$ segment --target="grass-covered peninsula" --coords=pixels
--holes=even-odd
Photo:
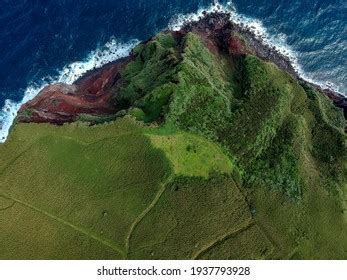
[[[0,146],[0,259],[347,259],[347,174],[345,121],[343,113],[320,89],[298,78],[283,57],[269,50],[267,58],[248,34],[227,20],[224,14],[212,14],[196,23],[190,23],[177,32],[165,31],[137,46],[130,56],[115,66],[110,66],[79,81],[73,90],[63,85],[55,86],[53,94],[42,94],[21,109],[7,141]],[[78,98],[78,110],[73,107]],[[99,82],[106,77],[107,83]]]

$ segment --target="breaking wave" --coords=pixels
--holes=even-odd
[[[102,47],[90,53],[85,60],[71,63],[62,69],[56,77],[45,77],[38,82],[30,85],[25,90],[23,98],[20,102],[15,102],[9,99],[5,100],[5,104],[0,113],[0,143],[4,143],[6,139],[11,126],[21,105],[32,99],[46,86],[53,83],[64,83],[71,84],[74,82],[84,74],[89,71],[128,55],[133,47],[139,43],[137,39],[124,44],[120,43],[115,39],[112,39]]]
[[[287,44],[287,35],[282,33],[276,34],[270,34],[267,29],[260,20],[247,16],[241,14],[237,12],[231,0],[224,5],[219,4],[218,1],[214,1],[214,4],[206,8],[199,9],[196,13],[184,14],[178,14],[172,19],[169,25],[169,29],[174,30],[178,30],[188,22],[197,21],[203,16],[204,11],[209,13],[218,11],[228,13],[230,14],[230,20],[237,24],[242,25],[252,31],[256,38],[260,39],[265,45],[273,47],[283,55],[289,59],[293,67],[300,77],[309,82],[318,85],[325,90],[327,88],[344,95],[344,93],[339,91],[339,87],[334,83],[327,81],[319,81],[313,78],[311,74],[304,71],[299,62],[299,53],[293,50],[292,47]]]
[[[133,47],[140,42],[136,39],[124,44],[119,42],[116,39],[112,39],[102,47],[90,53],[86,59],[82,61],[72,63],[66,66],[54,77],[46,77],[37,82],[30,84],[25,90],[23,99],[19,102],[15,102],[11,100],[7,99],[4,106],[0,111],[0,143],[5,142],[12,124],[21,105],[35,97],[43,88],[49,84],[60,82],[64,83],[71,84],[88,71],[102,66],[117,59],[128,55]],[[300,65],[299,60],[299,55],[287,42],[287,36],[284,34],[270,34],[267,29],[260,20],[238,13],[231,0],[222,6],[218,1],[212,1],[215,3],[206,8],[201,8],[196,12],[188,14],[178,14],[171,19],[168,28],[172,30],[179,30],[185,23],[193,21],[198,21],[203,15],[204,11],[210,12],[217,11],[226,12],[230,13],[230,19],[234,22],[250,29],[256,37],[262,40],[264,44],[275,48],[283,55],[288,57],[300,77],[323,88],[330,88],[339,93],[339,87],[330,82],[324,82],[313,79],[311,74],[304,71]],[[345,95],[343,92],[341,94]]]

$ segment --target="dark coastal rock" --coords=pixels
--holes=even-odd
[[[335,106],[343,109],[345,117],[347,121],[347,98],[331,89],[324,89],[317,85],[305,81],[299,76],[288,57],[280,53],[275,47],[271,47],[265,44],[262,39],[255,36],[254,32],[242,24],[236,24],[230,21],[230,14],[218,12],[214,12],[210,14],[204,14],[205,17],[197,22],[186,23],[182,30],[185,32],[194,32],[199,34],[205,40],[207,45],[211,51],[225,52],[229,53],[232,57],[248,54],[252,54],[257,56],[262,59],[276,64],[279,68],[288,73],[301,82],[306,83],[312,86],[318,91],[322,92],[331,99]]]
[[[342,95],[337,93],[330,89],[322,89],[323,92],[332,100],[335,105],[336,106],[342,109],[343,109],[344,115],[347,120],[347,97],[346,97]]]
[[[73,122],[82,114],[89,114],[99,116],[115,114],[120,110],[114,102],[114,98],[117,94],[117,87],[122,81],[120,71],[132,58],[131,54],[129,57],[118,60],[103,67],[89,72],[79,79],[73,85],[57,84],[49,86],[44,89],[32,100],[23,105],[18,112],[17,122],[36,122],[40,123],[45,122],[57,124],[62,124],[66,122]],[[347,120],[347,98],[331,90],[325,89],[302,80],[299,76],[292,64],[289,58],[277,51],[276,48],[266,45],[261,38],[255,36],[253,31],[242,24],[236,24],[230,21],[230,14],[217,11],[209,14],[206,12],[203,13],[204,17],[196,22],[187,22],[179,31],[171,32],[176,41],[180,42],[188,32],[193,32],[199,35],[204,41],[209,50],[214,53],[227,55],[232,59],[236,59],[247,54],[253,54],[266,61],[272,62],[301,82],[309,84],[329,97],[337,107],[342,108]],[[144,45],[152,39],[143,42]]]
[[[253,54],[264,60],[270,61],[277,65],[281,69],[289,73],[294,77],[298,77],[298,76],[289,58],[279,53],[276,49],[265,44],[262,39],[255,36],[253,31],[242,25],[236,24],[230,21],[230,13],[214,12],[204,17],[201,21],[188,23],[181,29],[185,32],[193,32],[204,35],[202,37],[214,42],[218,46],[220,51],[228,51],[231,55]]]

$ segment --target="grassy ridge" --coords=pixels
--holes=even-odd
[[[347,175],[347,166],[343,115],[325,96],[295,79],[272,64],[250,55],[231,58],[226,53],[211,52],[203,38],[190,32],[178,40],[170,33],[161,33],[135,48],[132,61],[122,72],[115,102],[121,109],[115,122],[99,124],[114,119],[83,116],[80,121],[99,125],[93,126],[80,122],[60,127],[32,124],[15,126],[7,142],[0,147],[0,227],[8,230],[0,232],[0,258],[61,258],[204,259],[267,259],[271,258],[288,259],[347,259],[347,236],[345,198]]]
[[[127,66],[122,72],[123,82],[115,99],[116,104],[120,108],[128,109],[131,105],[142,111],[142,114],[135,114],[136,117],[147,122],[151,122],[160,116],[164,105],[168,103],[170,97],[175,87],[176,71],[176,66],[180,59],[180,55],[177,49],[176,42],[170,33],[161,33],[154,39],[145,44],[141,44],[134,49],[133,53],[135,58]]]
[[[190,32],[185,38],[183,45],[183,59],[178,68],[178,81],[177,88],[170,104],[170,108],[166,119],[168,123],[185,130],[192,131],[213,140],[217,140],[217,133],[230,118],[230,109],[233,97],[234,87],[232,84],[233,80],[230,64],[223,56],[218,58],[207,49],[200,37]]]
[[[236,68],[232,63],[226,63],[222,55],[212,54],[197,35],[188,34],[182,43],[183,55],[175,73],[175,84],[165,119],[166,125],[197,133],[222,145],[224,150],[234,162],[241,175],[241,183],[244,187],[254,217],[259,225],[258,231],[264,231],[270,239],[275,252],[272,257],[284,258],[293,257],[299,258],[322,257],[332,258],[330,251],[335,246],[335,256],[340,258],[345,255],[344,250],[346,227],[343,223],[341,193],[346,170],[346,157],[343,132],[344,120],[341,111],[333,107],[330,101],[320,93],[302,86],[289,75],[270,63],[265,62],[253,56],[247,56],[240,60]],[[327,240],[317,256],[309,247],[321,242]],[[242,73],[240,82],[234,79],[236,73]],[[228,249],[224,243],[220,248],[221,252]],[[218,256],[216,247],[211,256]],[[282,210],[291,213],[291,219]],[[335,221],[334,225],[329,224],[328,220]],[[309,234],[308,225],[313,228]],[[277,211],[272,205],[282,209]],[[260,257],[260,254],[247,256]],[[313,237],[320,231],[319,237]],[[283,224],[288,219],[289,224]],[[320,208],[317,203],[322,203]],[[265,192],[264,196],[259,194]]]

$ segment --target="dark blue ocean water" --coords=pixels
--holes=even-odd
[[[40,85],[44,77],[56,77],[64,67],[75,61],[86,60],[92,51],[101,48],[113,38],[119,42],[125,43],[132,39],[142,40],[167,27],[170,21],[175,15],[193,13],[202,7],[208,7],[214,1],[204,0],[50,0],[0,0],[0,112],[7,99],[17,102],[21,100],[29,85]],[[347,78],[346,74],[347,40],[347,5],[345,0],[248,0],[233,0],[229,8],[237,9],[235,13],[258,20],[271,36],[276,37],[281,44],[287,45],[293,52],[306,75],[318,81],[334,83],[342,93],[346,91]],[[7,116],[4,110],[0,115],[0,121]],[[222,5],[227,6],[227,1],[219,1]]]

